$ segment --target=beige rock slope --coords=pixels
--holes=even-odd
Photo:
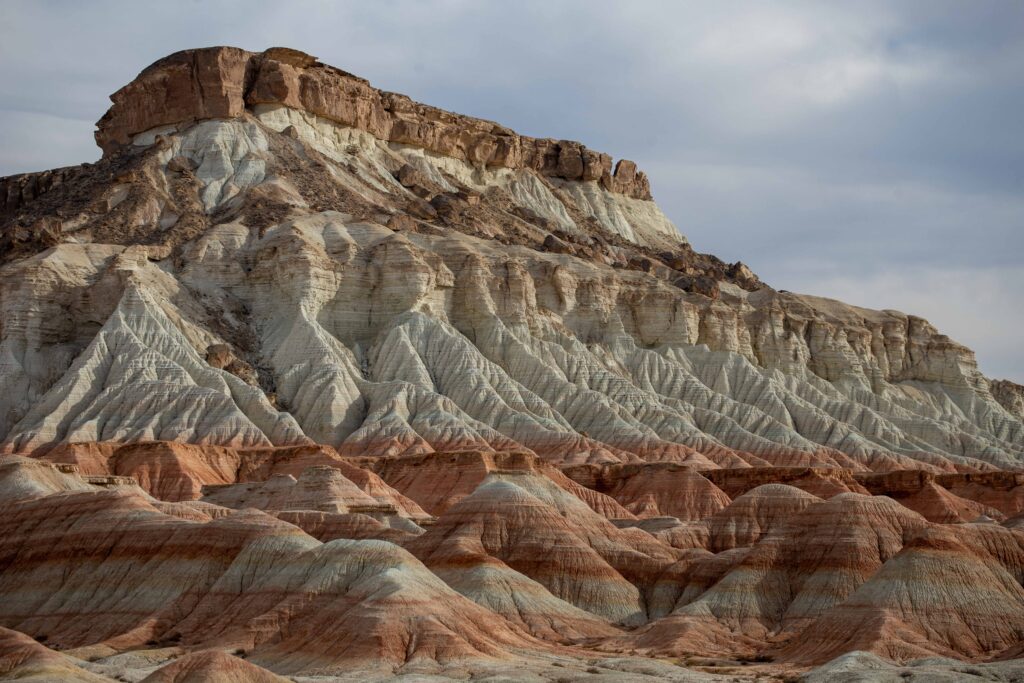
[[[877,469],[920,467],[940,471],[1019,468],[1024,430],[1020,417],[995,400],[971,353],[918,318],[774,291],[744,269],[694,252],[648,197],[644,176],[574,142],[528,139],[496,125],[418,105],[293,51],[246,52],[218,47],[175,55],[153,65],[113,97],[115,104],[98,126],[105,158],[93,166],[3,180],[5,264],[0,271],[1,379],[0,436],[9,452],[42,452],[64,442],[173,440],[240,448],[319,442],[356,455],[527,449],[560,463],[668,460],[697,466],[816,465]]]

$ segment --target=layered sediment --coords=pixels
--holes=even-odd
[[[808,680],[861,669],[908,676],[956,674],[954,659],[974,662],[984,676],[1014,675],[1024,646],[1024,426],[1020,386],[983,377],[972,352],[917,316],[776,290],[744,266],[697,252],[654,203],[645,174],[577,142],[524,137],[503,126],[416,103],[294,50],[247,51],[223,47],[180,52],[154,63],[116,94],[95,135],[104,156],[98,163],[0,179],[0,498],[0,676],[78,680],[278,680],[282,677],[500,679],[512,673],[533,680],[782,680],[821,665]]]
[[[632,161],[622,160],[613,169],[611,156],[590,150],[578,142],[524,137],[499,124],[437,109],[396,93],[380,91],[361,78],[325,64],[299,51],[275,47],[260,54],[227,47],[180,52],[160,60],[139,74],[135,80],[111,96],[114,105],[97,124],[96,141],[107,152],[132,143],[136,136],[151,130],[203,120],[240,118],[250,108],[260,105],[277,105],[308,113],[343,127],[364,131],[379,140],[413,146],[476,166],[533,170],[545,176],[568,180],[599,181],[604,188],[644,200],[651,199],[648,178]]]

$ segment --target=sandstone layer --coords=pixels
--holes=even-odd
[[[599,181],[604,188],[642,199],[651,199],[648,178],[629,160],[620,161],[613,170],[611,158],[575,142],[524,137],[499,124],[449,112],[412,101],[403,95],[377,90],[363,79],[320,62],[310,56],[294,50],[275,48],[256,54],[233,48],[182,51],[156,62],[111,97],[114,105],[97,124],[96,141],[106,152],[132,143],[136,135],[155,129],[206,119],[240,118],[250,106],[279,105],[303,111],[342,126],[367,132],[379,140],[410,145],[476,166],[535,170],[543,175],[568,180]]]
[[[95,134],[104,158],[92,164],[0,179],[0,561],[0,676],[22,680],[495,680],[694,681],[956,677],[1013,678],[1024,650],[1024,405],[1020,386],[983,377],[972,352],[918,317],[773,289],[744,266],[697,252],[653,202],[647,177],[635,167],[571,141],[524,137],[501,125],[421,105],[294,50],[275,48],[259,53],[224,47],[179,52],[157,62],[116,93]]]

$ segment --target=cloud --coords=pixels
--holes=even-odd
[[[1024,377],[1024,356],[1021,352],[1021,341],[1024,337],[1024,318],[1021,314],[1020,292],[1024,291],[1024,266],[1007,266],[995,268],[951,268],[912,267],[869,274],[859,277],[838,272],[824,273],[816,262],[806,269],[795,268],[791,277],[793,290],[832,298],[868,308],[901,310],[926,318],[953,339],[973,349],[985,349],[978,356],[980,369],[989,376]]]
[[[856,303],[926,314],[944,332],[975,347],[985,371],[1024,382],[1024,373],[1009,343],[1021,341],[1021,306],[1002,293],[1021,289],[1015,263],[1024,251],[1024,40],[1024,4],[919,0],[846,3],[733,1],[708,3],[521,0],[513,4],[463,0],[354,2],[198,1],[158,4],[110,0],[88,3],[6,1],[0,9],[0,175],[95,159],[90,125],[107,109],[107,96],[157,58],[186,47],[231,43],[249,49],[288,44],[369,79],[375,84],[448,109],[500,121],[526,134],[576,139],[619,157],[633,158],[650,174],[657,200],[698,249],[746,262],[775,287],[848,297]],[[993,334],[978,334],[977,310],[993,316]]]
[[[41,170],[95,160],[101,155],[91,136],[92,123],[77,119],[70,119],[39,112],[16,111],[0,109],[0,126],[3,132],[0,175],[27,170]]]
[[[685,233],[713,239],[722,257],[729,260],[744,259],[775,277],[785,278],[786,274],[773,264],[785,265],[788,260],[818,261],[831,267],[855,271],[890,269],[925,264],[948,268],[966,264],[996,266],[1019,263],[1020,230],[1024,216],[1024,195],[966,190],[908,178],[850,179],[819,176],[805,167],[767,165],[666,163],[648,165],[656,197]]]

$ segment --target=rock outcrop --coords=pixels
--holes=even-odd
[[[64,681],[74,683],[109,683],[110,679],[104,676],[94,674],[83,668],[84,662],[54,652],[32,638],[12,630],[0,627],[0,676],[5,680],[36,681],[40,683],[47,681]]]
[[[476,166],[534,170],[543,175],[567,180],[599,181],[604,188],[644,200],[651,198],[648,179],[632,161],[622,160],[613,169],[611,156],[588,149],[578,142],[524,137],[499,124],[448,112],[412,101],[408,97],[375,89],[365,80],[320,62],[305,53],[277,47],[258,54],[229,47],[182,51],[156,62],[111,97],[114,104],[97,124],[96,141],[107,152],[132,143],[136,136],[152,130],[204,120],[238,118],[254,106],[284,106],[348,128],[365,131],[379,140],[413,146]]]
[[[1020,418],[1024,419],[1024,386],[1007,380],[994,380],[990,384],[993,397],[1010,413]]]
[[[346,504],[335,497],[341,492],[333,484],[348,491],[350,501],[357,499],[365,506],[383,506],[404,517],[421,520],[431,517],[413,501],[392,488],[372,472],[350,464],[329,447],[320,446],[256,449],[237,449],[222,447],[204,447],[176,442],[143,442],[126,444],[106,443],[76,443],[61,445],[40,458],[56,464],[72,466],[75,472],[92,477],[114,476],[130,478],[149,494],[163,501],[177,502],[197,500],[224,487],[225,504],[238,500],[251,506],[275,510],[290,509],[276,505],[295,495],[294,484],[260,492],[270,480],[280,484],[301,479],[308,486],[303,509],[336,512]],[[317,490],[316,472],[327,487]],[[254,500],[247,495],[255,491],[259,504],[253,505]],[[251,486],[230,487],[237,483]]]
[[[949,474],[937,475],[935,481],[955,495],[973,502],[993,507],[1006,516],[1013,516],[1024,512],[1024,476],[1018,472],[989,472],[985,473]]]
[[[684,521],[696,521],[711,516],[731,503],[729,496],[696,471],[673,463],[644,464],[580,465],[565,468],[564,473],[580,484],[608,495],[638,517],[653,517],[668,516]]]
[[[857,480],[873,494],[887,496],[895,499],[905,506],[919,513],[930,521],[946,523],[970,522],[982,517],[1000,520],[1004,518],[1004,514],[997,509],[977,501],[960,497],[938,483],[936,475],[917,470],[882,473],[862,474],[857,475]],[[968,475],[943,475],[950,484],[959,483]]]
[[[107,153],[96,165],[33,179],[7,179],[0,233],[14,236],[0,275],[2,379],[9,391],[0,399],[0,436],[7,451],[39,454],[69,442],[179,441],[236,448],[280,447],[315,442],[355,456],[464,451],[529,451],[558,463],[672,461],[699,469],[777,466],[864,470],[922,468],[940,472],[1019,469],[1024,423],[996,400],[969,351],[914,316],[867,310],[766,288],[746,267],[696,253],[646,196],[594,177],[582,147],[517,136],[495,125],[414,104],[293,51],[248,52],[218,48],[176,54],[155,64],[117,94],[98,131]]]
[[[706,470],[701,474],[734,499],[761,485],[773,483],[782,483],[805,491],[821,498],[829,498],[840,493],[848,492],[865,493],[869,492],[856,480],[854,471],[849,469],[800,467],[781,467],[765,468],[754,467],[730,469]]]
[[[324,545],[291,525],[254,510],[234,512],[201,524],[160,513],[140,490],[93,490],[39,495],[0,507],[0,622],[64,648],[103,643],[117,651],[159,642],[187,645],[204,643],[245,650],[253,663],[271,662],[276,671],[328,670],[333,666],[399,666],[421,658],[444,661],[468,656],[509,657],[511,648],[530,648],[532,640],[512,627],[489,622],[494,615],[454,592],[405,551],[387,542],[338,540]],[[22,470],[17,479],[38,477],[39,465],[10,455],[0,463],[6,469]],[[0,480],[0,490],[6,494],[12,474]],[[65,488],[77,485],[76,475],[56,473],[71,482]]]
[[[636,166],[569,141],[524,137],[503,126],[413,102],[294,50],[275,48],[259,53],[224,47],[180,52],[154,63],[116,94],[95,135],[104,157],[94,164],[0,179],[0,547],[0,677],[34,680],[390,680],[723,680],[788,679],[820,664],[807,675],[945,676],[961,672],[949,658],[979,662],[980,676],[1015,675],[1024,646],[1024,407],[1020,386],[983,377],[972,352],[918,317],[773,289],[744,265],[697,252],[653,203],[647,178]]]

